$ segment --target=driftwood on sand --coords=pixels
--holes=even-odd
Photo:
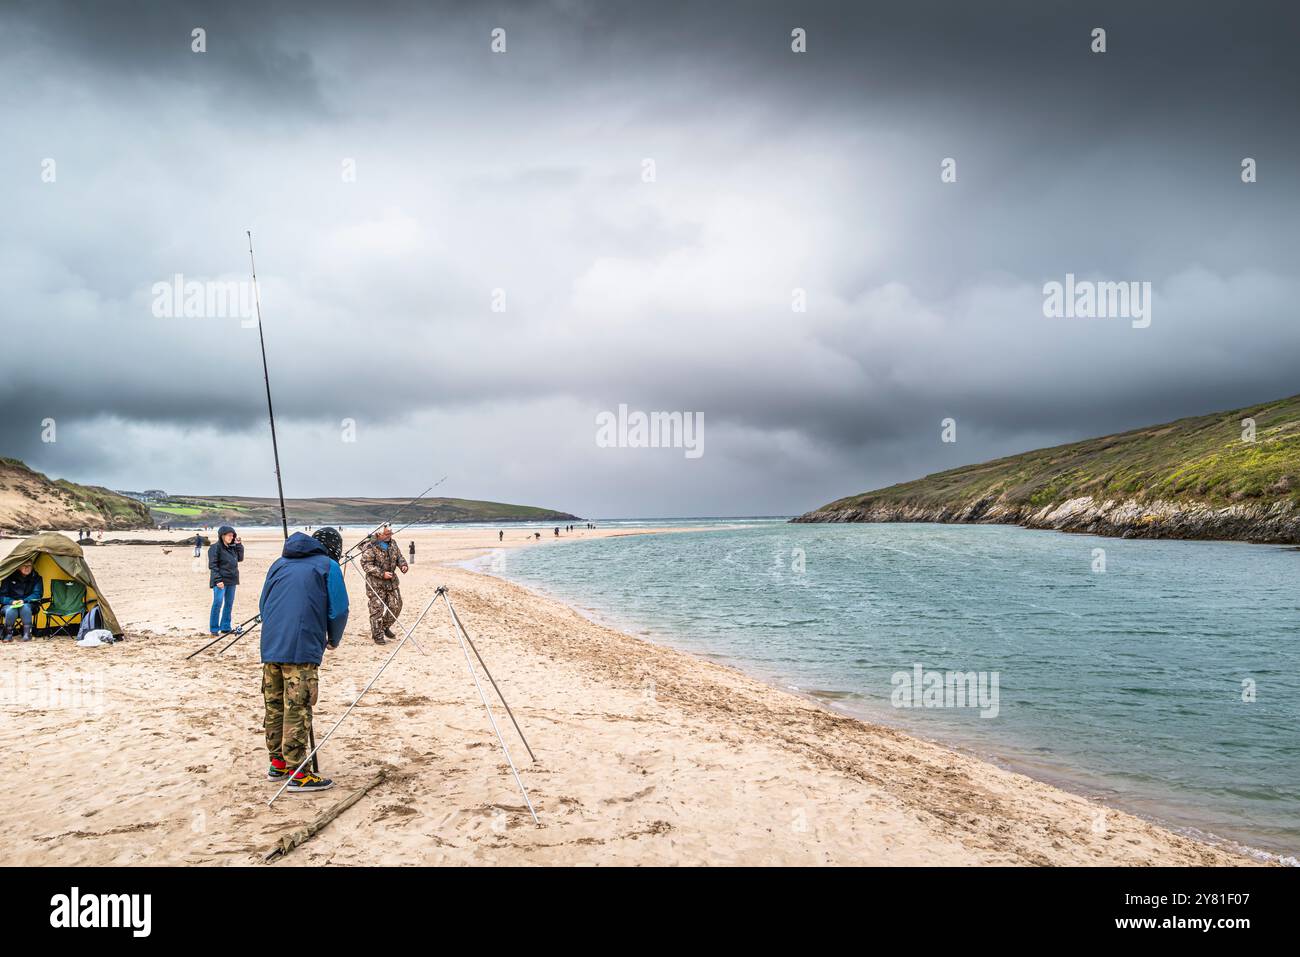
[[[165,546],[187,546],[192,547],[194,543],[194,535],[174,541],[138,539],[108,539],[98,543],[88,539],[81,540],[80,544],[85,545],[93,544],[98,546],[109,545],[134,545]],[[201,536],[203,547],[211,544],[208,536]]]
[[[373,788],[385,780],[386,772],[382,770],[367,783],[347,797],[321,814],[312,822],[281,837],[276,845],[264,854],[262,862],[267,863],[285,856],[294,849],[304,843],[324,828],[342,813],[352,806]]]

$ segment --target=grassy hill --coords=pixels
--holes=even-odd
[[[1300,536],[1300,395],[1285,399],[1040,450],[946,471],[894,486],[843,498],[803,515],[795,521],[954,521],[1006,522],[1067,530],[1150,537],[1229,538],[1295,542]],[[1243,419],[1255,419],[1254,441],[1243,440]]]
[[[145,505],[102,487],[85,486],[62,480],[52,480],[16,459],[0,457],[0,528],[11,534],[23,534],[41,530],[65,530],[83,527],[116,530],[152,528],[154,523]]]
[[[235,496],[174,496],[165,500],[152,502],[149,506],[157,523],[182,526],[231,524],[235,526],[280,525],[279,499]],[[400,523],[542,521],[560,523],[579,520],[577,516],[547,508],[451,498],[427,498],[407,507],[399,516]],[[408,498],[317,498],[313,499],[285,499],[290,524],[372,526],[389,519],[408,502]]]

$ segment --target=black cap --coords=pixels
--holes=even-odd
[[[343,543],[341,535],[335,528],[329,526],[316,530],[311,537],[322,544],[331,558],[337,562],[342,557]]]

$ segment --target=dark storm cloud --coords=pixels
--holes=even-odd
[[[60,57],[60,67],[81,70],[89,79],[111,77],[153,84],[179,84],[201,91],[209,108],[256,110],[245,119],[259,121],[263,112],[308,111],[321,119],[329,114],[313,61],[274,6],[185,2],[108,2],[92,4],[39,0],[0,13],[0,20],[8,29],[11,50],[20,42],[27,51],[48,51]],[[192,53],[193,29],[206,31],[207,51],[202,57]]]
[[[919,95],[958,104],[979,100],[980,115],[992,119],[998,105],[1008,114],[1034,110],[1033,120],[1063,127],[1097,121],[1111,134],[1130,124],[1213,117],[1215,126],[1257,125],[1261,115],[1287,120],[1300,67],[1291,52],[1300,10],[1287,3],[1256,3],[1243,7],[1204,0],[1171,7],[1113,2],[1047,4],[1033,0],[967,5],[946,0],[888,4],[751,2],[739,4],[565,2],[454,4],[321,2],[271,5],[260,2],[108,2],[90,5],[43,0],[10,6],[5,18],[11,28],[105,70],[191,81],[196,61],[214,78],[259,92],[268,108],[276,98],[320,98],[313,53],[326,38],[360,45],[375,41],[391,50],[416,48],[487,70],[464,41],[497,26],[517,29],[518,60],[547,68],[549,85],[566,86],[629,75],[648,84],[674,69],[711,78],[719,85],[696,91],[695,108],[756,90],[768,104],[800,102],[814,112],[846,105],[860,110],[903,95]],[[1113,38],[1103,67],[1088,51],[1088,30],[1104,25]],[[807,28],[812,56],[796,62],[789,57],[789,29]],[[202,62],[190,56],[190,29],[206,27],[214,41]]]
[[[1300,63],[1290,52],[1300,17],[1293,5],[964,3],[644,4],[560,1],[543,4],[27,4],[0,9],[0,80],[11,90],[10,143],[0,154],[6,218],[0,226],[0,278],[7,312],[83,344],[75,371],[51,382],[36,363],[7,378],[0,450],[83,480],[233,492],[263,490],[263,401],[255,332],[233,319],[161,319],[150,314],[149,287],[178,273],[203,281],[243,278],[245,227],[256,231],[277,408],[301,454],[321,463],[298,493],[399,493],[370,487],[368,461],[420,461],[424,431],[457,436],[468,494],[513,494],[588,512],[785,511],[938,467],[1291,393],[1299,345],[1294,245],[1300,133],[1294,118]],[[592,445],[592,416],[618,405],[704,411],[710,438],[706,465],[607,454]],[[1067,274],[1152,282],[1156,296],[1152,328],[1043,319],[1040,286]],[[938,419],[952,415],[962,424],[958,448],[938,445]],[[1243,155],[1260,160],[1260,182],[1246,187],[1237,176]],[[510,53],[488,54],[488,32],[506,27]],[[346,418],[368,438],[352,449],[337,439]],[[939,184],[939,160],[957,159],[958,183]],[[789,53],[791,28],[808,30],[808,54]],[[1088,51],[1092,27],[1108,29],[1108,53]],[[39,162],[58,159],[58,184],[39,182]],[[40,421],[60,422],[60,443],[40,442]],[[790,312],[791,288],[808,290],[808,313]],[[642,158],[656,159],[658,183],[639,183]],[[194,26],[208,30],[208,53],[189,51]],[[357,183],[341,185],[340,162],[356,160]],[[229,446],[225,455],[215,483],[208,449]],[[499,314],[488,305],[499,288],[510,305]]]

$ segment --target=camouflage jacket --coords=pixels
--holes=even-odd
[[[407,568],[407,564],[402,555],[401,549],[396,541],[389,541],[387,548],[382,548],[377,541],[373,541],[364,548],[361,558],[361,565],[366,575],[373,579],[382,580],[384,572],[390,572],[395,574],[398,568]],[[396,581],[396,577],[390,581]]]

